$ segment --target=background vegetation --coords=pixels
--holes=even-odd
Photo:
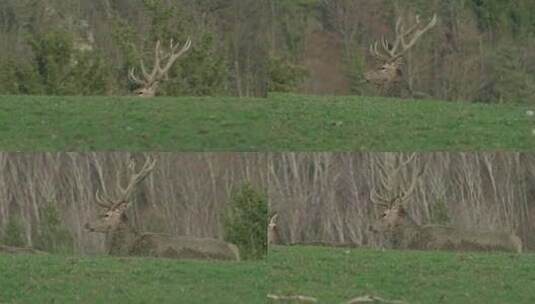
[[[417,96],[428,96],[436,99],[493,102],[530,102],[535,90],[535,2],[528,0],[509,1],[499,0],[452,0],[448,1],[394,0],[206,0],[198,1],[176,0],[6,0],[0,3],[0,39],[5,42],[0,46],[0,94],[114,95],[128,93],[132,88],[126,77],[128,68],[138,66],[140,57],[149,62],[156,39],[183,41],[190,35],[193,39],[193,50],[171,70],[171,80],[162,87],[161,95],[215,95],[266,96],[267,90],[313,94],[374,94],[374,90],[362,82],[362,72],[377,65],[367,52],[369,44],[382,36],[392,38],[396,16],[429,18],[437,12],[440,22],[408,55],[404,69],[406,83]]]
[[[113,198],[117,192],[116,184],[117,178],[126,184],[126,166],[131,157],[138,162],[144,162],[144,155],[122,152],[108,153],[9,153],[0,153],[0,243],[15,246],[28,246],[59,254],[93,254],[105,252],[105,238],[103,234],[89,232],[83,228],[85,223],[95,220],[101,211],[96,203],[95,195],[97,191],[106,191]],[[256,191],[267,192],[264,154],[216,153],[153,153],[158,162],[156,168],[137,189],[132,198],[133,203],[128,213],[129,219],[139,231],[170,234],[180,236],[225,238],[223,224],[225,211],[230,205],[233,190],[248,182]],[[254,236],[260,238],[252,242],[240,243],[247,257],[256,258],[265,255],[265,223],[267,216],[267,204],[264,198],[249,193],[245,202],[252,202],[254,209],[246,210],[255,212],[249,220],[259,220],[255,223],[249,222],[249,227],[256,225]]]
[[[375,246],[384,245],[383,240],[369,230],[369,226],[379,218],[382,210],[370,200],[371,189],[377,188],[380,195],[390,197],[395,194],[382,192],[380,168],[407,160],[408,153],[284,153],[275,155],[269,161],[269,185],[270,211],[279,213],[277,226],[284,244],[301,243],[310,244],[316,242],[343,245]],[[532,153],[487,152],[443,153],[418,153],[410,164],[401,168],[395,177],[398,185],[408,186],[412,172],[425,166],[425,172],[416,182],[416,188],[407,201],[408,214],[419,224],[441,224],[451,226],[463,231],[491,231],[514,232],[520,237],[526,250],[535,250],[535,207],[533,203],[535,159]]]
[[[267,233],[268,201],[264,194],[255,189],[251,184],[245,183],[240,188],[234,189],[225,213],[224,223],[225,239],[230,242],[237,245],[240,249],[240,257],[246,259],[260,259],[265,257],[267,253]]]

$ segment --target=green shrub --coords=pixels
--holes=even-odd
[[[194,96],[217,95],[228,93],[226,90],[228,79],[229,69],[224,57],[216,47],[216,41],[214,35],[210,33],[203,33],[200,37],[196,37],[195,41],[190,50],[179,59],[170,72],[170,80],[162,84],[162,93],[165,95],[175,96],[184,95]]]
[[[37,34],[29,40],[33,54],[33,60],[36,67],[38,77],[45,94],[53,95],[100,95],[106,93],[111,73],[103,55],[96,51],[85,51],[77,50],[74,45],[74,38],[71,33],[63,31],[54,31],[43,34]]]
[[[0,94],[10,95],[25,94],[27,95],[32,94],[38,94],[43,93],[43,89],[36,71],[29,63],[13,58],[0,58]]]
[[[269,63],[269,75],[270,79],[269,84],[269,91],[274,92],[292,92],[296,90],[299,84],[301,84],[307,76],[308,74],[307,70],[303,67],[292,63],[285,59],[284,58],[275,56],[270,58]]]
[[[240,254],[243,259],[259,259],[265,256],[267,252],[267,216],[268,210],[266,197],[257,191],[247,182],[237,191],[232,194],[230,204],[225,213],[224,224],[225,236],[226,240],[235,244],[240,248]]]
[[[2,239],[2,243],[9,246],[22,247],[26,246],[26,243],[24,235],[24,228],[21,220],[19,216],[12,216],[8,218],[8,222],[4,232],[4,235]]]

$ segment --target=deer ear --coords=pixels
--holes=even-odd
[[[407,213],[404,207],[400,206],[398,210],[398,214],[402,216],[406,216],[407,214]]]

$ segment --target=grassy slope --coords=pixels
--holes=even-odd
[[[321,303],[337,304],[355,297],[369,294],[389,299],[403,300],[412,303],[516,303],[535,303],[535,255],[451,253],[443,252],[410,252],[355,250],[293,246],[289,247],[275,247],[265,262],[222,263],[129,258],[37,256],[0,256],[0,303],[216,303],[220,304],[249,303],[265,303],[267,293],[286,295],[298,294],[317,297]]]
[[[388,251],[384,252],[360,250],[346,251],[342,249],[303,247],[276,247],[270,254],[269,258],[272,292],[279,294],[298,294],[318,297],[321,303],[338,303],[362,295],[374,295],[389,299],[403,300],[412,303],[469,303],[473,304],[508,303],[535,303],[535,255],[449,253],[445,252],[404,252]]]
[[[330,151],[365,150],[369,151],[402,150],[486,150],[490,149],[523,150],[535,148],[535,138],[531,133],[535,120],[525,114],[527,106],[469,104],[432,101],[406,101],[360,97],[313,97],[276,94],[267,100],[220,97],[206,98],[159,98],[152,100],[122,97],[62,97],[0,96],[0,149],[6,150],[34,151],[38,150],[57,151],[127,150],[146,151],[150,150],[181,151],[239,151],[326,150]]]
[[[89,258],[46,256],[0,256],[0,303],[185,303],[217,303],[221,304],[252,303],[263,303],[267,294],[265,264],[261,262],[226,263],[141,259]]]

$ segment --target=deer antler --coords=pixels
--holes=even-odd
[[[180,43],[175,44],[173,39],[170,40],[170,44],[167,51],[163,51],[161,47],[161,42],[159,39],[156,43],[154,51],[154,61],[152,71],[148,72],[143,59],[140,60],[141,73],[144,79],[142,79],[135,75],[135,68],[131,68],[128,75],[131,81],[141,86],[140,92],[140,96],[151,97],[155,96],[158,84],[162,81],[168,79],[168,72],[178,58],[179,58],[190,49],[192,44],[191,39],[188,38],[186,42],[180,50]]]
[[[148,156],[146,160],[140,171],[136,173],[131,173],[129,181],[126,187],[124,189],[121,185],[119,179],[117,181],[117,187],[120,193],[117,202],[127,202],[135,186],[141,182],[154,168],[156,164],[156,160]],[[135,163],[132,158],[128,164],[129,171],[133,172],[135,169]]]
[[[276,225],[277,217],[278,219],[278,214],[274,214],[271,218],[269,223],[270,227],[272,225]]]
[[[103,208],[108,209],[112,208],[114,204],[113,200],[112,200],[106,195],[102,193],[97,189],[95,196],[96,200],[96,203]]]
[[[425,172],[426,164],[423,165],[420,170],[413,170],[409,179],[409,185],[406,187],[404,179],[400,171],[409,164],[414,162],[417,153],[413,153],[405,159],[400,158],[396,159],[396,155],[390,154],[386,154],[382,163],[378,162],[379,182],[380,186],[384,194],[379,194],[375,185],[370,194],[370,200],[375,204],[385,208],[390,208],[396,205],[403,205],[414,191],[416,187],[420,177]]]
[[[154,168],[156,164],[156,160],[150,157],[147,157],[143,166],[136,174],[135,169],[135,162],[131,159],[127,166],[130,173],[129,179],[128,183],[126,187],[122,187],[121,183],[121,179],[119,174],[116,175],[116,184],[119,194],[116,199],[111,198],[107,193],[97,190],[95,194],[96,203],[101,207],[105,209],[113,209],[121,204],[128,203],[129,198],[134,189],[134,187],[142,181]]]
[[[371,45],[370,46],[370,53],[376,57],[387,62],[393,62],[404,55],[405,53],[415,45],[419,38],[437,24],[438,19],[436,14],[434,14],[430,22],[422,28],[420,28],[420,20],[419,16],[416,16],[416,22],[406,30],[402,17],[398,17],[395,28],[395,33],[396,37],[394,43],[390,44],[388,40],[382,37],[380,44],[378,41]],[[379,49],[379,43],[382,48],[382,53]],[[412,37],[408,37],[412,35]]]

